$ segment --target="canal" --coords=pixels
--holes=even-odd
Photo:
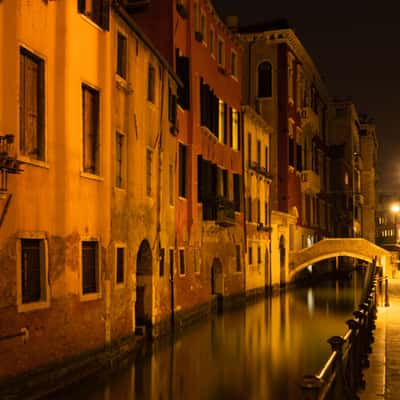
[[[349,280],[323,283],[315,287],[297,289],[271,298],[263,299],[245,307],[213,316],[208,320],[195,324],[176,337],[159,342],[152,353],[127,365],[107,378],[99,379],[94,378],[55,395],[51,399],[98,400],[118,400],[151,399],[161,400],[200,399],[300,399],[299,384],[304,374],[315,373],[322,367],[330,353],[330,347],[326,342],[329,337],[343,334],[346,330],[346,321],[359,304],[364,278],[360,273],[354,273]]]

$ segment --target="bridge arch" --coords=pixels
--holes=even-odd
[[[289,282],[297,274],[309,265],[327,259],[334,258],[338,256],[346,256],[356,258],[371,263],[376,256],[377,264],[383,267],[384,274],[391,261],[390,253],[384,249],[365,239],[359,238],[332,238],[330,239],[324,239],[307,248],[290,253],[289,262]]]

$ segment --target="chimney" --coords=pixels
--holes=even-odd
[[[236,31],[238,30],[239,24],[239,17],[237,16],[226,16],[225,21],[226,24],[228,28],[235,32]]]

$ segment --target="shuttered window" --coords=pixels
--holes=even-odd
[[[23,155],[40,160],[44,160],[45,155],[44,134],[44,106],[45,102],[44,87],[44,61],[23,48],[20,51],[20,143],[20,150]]]
[[[94,174],[99,174],[99,92],[96,90],[82,83],[82,109],[83,131],[83,171]]]
[[[233,174],[233,189],[234,203],[235,211],[240,212],[241,210],[241,178],[239,174]]]
[[[45,272],[44,257],[44,241],[41,239],[21,239],[21,281],[22,303],[29,303],[44,300],[44,276]]]
[[[240,245],[235,245],[236,257],[236,270],[237,272],[241,271],[241,256]]]
[[[98,241],[83,241],[82,244],[82,293],[86,294],[98,292],[98,271],[99,267],[98,262]]]
[[[267,97],[271,97],[272,93],[272,67],[270,63],[268,62],[262,62],[258,67],[258,97],[262,98]]]

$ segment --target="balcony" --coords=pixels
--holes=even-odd
[[[210,220],[214,221],[218,224],[224,226],[229,226],[235,224],[235,211],[234,202],[225,198],[221,197],[217,197],[212,199],[206,200],[203,203],[203,220]]]
[[[305,107],[303,107],[300,113],[301,119],[301,126],[303,127],[309,124],[310,124],[313,129],[318,130],[319,130],[320,125],[319,121],[319,117],[317,113],[309,106]]]
[[[307,171],[302,171],[301,176],[301,191],[304,192],[309,192],[314,193],[316,194],[320,192],[321,188],[320,180],[320,176],[313,171],[311,170],[305,170]]]
[[[261,166],[258,162],[254,161],[249,161],[248,163],[248,167],[251,171],[252,170],[258,174],[269,180],[272,180],[272,176],[270,172],[267,169],[267,168]]]

